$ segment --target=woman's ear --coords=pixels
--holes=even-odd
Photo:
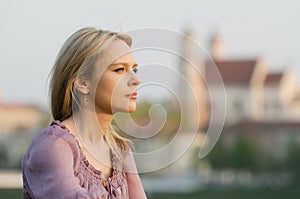
[[[74,82],[74,86],[76,89],[76,90],[85,95],[89,94],[90,90],[90,86],[88,80],[86,78],[82,77],[77,77]]]

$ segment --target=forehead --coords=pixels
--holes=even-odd
[[[107,46],[107,47],[104,52],[103,55],[102,59],[101,59],[107,66],[115,62],[121,61],[130,63],[134,61],[133,55],[131,49],[124,41],[118,39],[113,41]]]

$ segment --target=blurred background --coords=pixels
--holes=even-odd
[[[174,41],[175,45],[187,59],[192,60],[202,75],[196,75],[189,63],[176,59],[171,61],[170,66],[177,70],[188,80],[197,96],[197,103],[189,104],[189,92],[176,76],[166,76],[170,90],[176,90],[188,105],[184,107],[190,114],[182,114],[182,109],[174,97],[170,97],[168,90],[140,89],[137,111],[130,116],[139,126],[145,126],[151,122],[149,111],[154,104],[164,107],[165,120],[164,125],[154,137],[145,142],[136,141],[136,151],[146,151],[164,145],[174,138],[181,122],[185,123],[195,117],[193,109],[198,105],[200,117],[194,141],[188,149],[179,159],[168,166],[155,171],[140,173],[148,198],[296,198],[300,193],[300,185],[298,181],[300,174],[300,60],[299,52],[300,18],[298,12],[300,5],[299,1],[240,1],[236,0],[220,1],[213,0],[193,1],[118,1],[48,1],[26,0],[28,1],[1,0],[0,5],[0,53],[0,198],[22,198],[21,161],[27,147],[36,133],[51,122],[48,101],[48,76],[60,48],[67,37],[80,28],[90,26],[106,29],[125,32],[144,27],[154,27],[181,32],[188,36]],[[218,112],[218,104],[226,104],[226,116],[221,135],[212,151],[202,159],[198,155],[209,125],[219,125],[210,123],[211,109],[213,105]],[[226,99],[222,97],[211,101],[207,84],[217,93],[221,91],[223,85],[216,81],[210,68],[217,67],[225,87]],[[156,70],[144,72],[141,67],[141,77],[150,79],[158,76]],[[119,115],[117,126],[128,123],[128,116]],[[187,128],[185,133],[180,135],[182,141],[194,136]],[[194,48],[191,39],[204,48],[205,55]],[[151,164],[154,160],[137,164]],[[139,62],[143,63],[143,58],[137,56]]]

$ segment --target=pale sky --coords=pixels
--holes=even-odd
[[[231,0],[221,1],[214,0],[194,1],[153,0],[149,1],[134,0],[126,1],[98,1],[53,0],[49,1],[33,0],[0,0],[0,23],[1,27],[0,38],[0,64],[0,93],[4,102],[30,103],[47,107],[47,78],[59,49],[68,36],[78,29],[87,26],[93,26],[106,29],[127,31],[133,29],[147,27],[165,28],[180,31],[188,25],[192,26],[200,40],[207,42],[210,32],[218,31],[227,44],[227,55],[237,57],[251,57],[262,56],[268,61],[273,69],[280,69],[288,65],[300,74],[300,58],[299,54],[300,40],[300,13],[300,3],[296,0],[288,0],[276,1],[272,0],[250,1]]]

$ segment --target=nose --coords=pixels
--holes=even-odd
[[[140,84],[141,82],[141,81],[137,75],[132,70],[130,73],[130,77],[128,82],[128,86],[136,86]]]

